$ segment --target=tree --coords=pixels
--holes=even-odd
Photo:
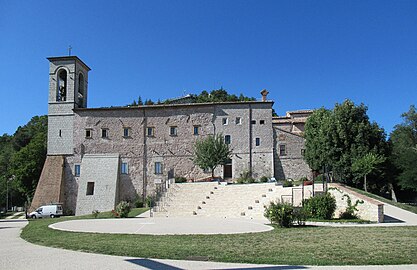
[[[231,151],[228,145],[224,141],[223,134],[218,134],[214,136],[210,135],[204,139],[197,140],[194,146],[194,155],[193,162],[198,166],[204,170],[210,169],[212,177],[214,177],[214,171],[217,166],[225,164],[227,160],[231,158]]]
[[[407,113],[402,114],[403,123],[396,125],[390,136],[390,140],[392,147],[392,159],[395,166],[398,170],[398,185],[404,189],[409,189],[417,192],[417,114],[415,106],[412,105]]]
[[[367,193],[367,175],[376,170],[378,166],[384,162],[385,158],[384,157],[377,154],[372,153],[368,153],[363,156],[355,160],[352,165],[352,171],[360,177],[363,177],[364,181],[364,189]]]
[[[336,104],[333,110],[327,110],[323,108],[315,111],[307,120],[305,128],[305,137],[306,141],[305,160],[313,170],[319,170],[325,166],[330,167],[333,171],[336,177],[341,181],[349,184],[353,184],[355,179],[352,169],[352,165],[354,161],[362,157],[367,153],[371,152],[385,157],[387,149],[384,130],[375,123],[371,123],[366,113],[368,108],[362,104],[357,107],[351,100],[346,100],[341,104]]]

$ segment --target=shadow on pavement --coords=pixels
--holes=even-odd
[[[126,261],[140,266],[145,267],[149,269],[161,269],[174,270],[181,270],[181,268],[179,268],[155,261],[147,259],[127,259]]]
[[[182,268],[180,268],[149,259],[128,259],[124,261],[126,261],[149,269],[156,270],[160,270],[164,269],[171,270],[182,270]],[[251,270],[287,270],[304,269],[308,269],[308,267],[295,265],[293,266],[289,266],[291,265],[285,266],[270,266],[248,267],[238,267],[238,266],[234,268],[222,268],[225,270],[234,270],[238,269]]]
[[[264,266],[244,268],[227,268],[222,270],[234,270],[238,269],[251,270],[289,270],[304,269],[308,269],[308,267],[302,266],[296,266],[298,265],[291,266],[287,265],[289,266]]]
[[[386,215],[384,215],[384,222],[382,223],[406,223],[402,220],[400,220],[390,216]]]
[[[25,219],[0,219],[0,223],[3,222],[27,222],[27,220]]]

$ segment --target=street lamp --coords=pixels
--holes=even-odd
[[[8,186],[9,182],[15,179],[15,175],[13,175],[7,180],[6,181],[6,214],[8,211],[9,206],[8,204],[9,200],[8,195],[9,191],[8,193]]]

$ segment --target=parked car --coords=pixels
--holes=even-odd
[[[42,206],[37,209],[29,214],[28,216],[33,219],[40,218],[44,218],[48,217],[52,218],[59,217],[63,215],[63,210],[62,205],[56,204],[58,205],[48,205]]]

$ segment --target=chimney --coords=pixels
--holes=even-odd
[[[262,100],[263,102],[267,101],[267,95],[270,93],[265,89],[264,89],[260,92],[262,96]]]

